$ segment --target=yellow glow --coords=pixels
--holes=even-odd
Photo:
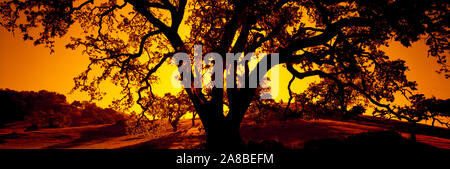
[[[89,100],[88,94],[77,92],[73,94],[68,94],[74,85],[72,79],[85,69],[89,62],[88,56],[82,55],[81,50],[70,51],[63,46],[69,41],[69,37],[73,35],[79,35],[82,31],[76,24],[73,29],[64,37],[56,43],[56,52],[50,56],[49,50],[41,46],[33,46],[31,41],[24,42],[19,35],[14,36],[3,28],[0,28],[0,69],[0,88],[7,88],[20,91],[25,90],[37,91],[42,89],[59,92],[67,95],[69,102],[76,100]],[[434,72],[439,69],[434,59],[426,57],[427,53],[427,49],[423,40],[416,43],[410,48],[406,48],[396,43],[385,49],[388,55],[398,58],[404,59],[411,70],[407,74],[410,79],[418,82],[420,91],[428,96],[434,96],[445,99],[450,97],[450,81]],[[172,93],[176,93],[182,90],[173,87],[171,81],[172,73],[177,67],[166,62],[155,74],[160,77],[160,82],[152,87],[154,92],[160,96],[168,92]],[[279,93],[275,100],[286,102],[289,98],[287,88],[288,82],[292,77],[286,69],[280,66],[280,84],[272,87],[279,89]],[[106,83],[102,85],[102,90],[108,93],[103,100],[97,103],[100,107],[107,107],[113,99],[119,97],[120,89],[110,83]],[[292,86],[293,92],[300,92],[306,89],[311,82],[319,81],[319,77],[310,77],[302,80],[295,80]],[[190,30],[188,26],[182,24],[179,31],[183,40],[189,36]],[[133,109],[137,111],[139,108],[135,106]],[[305,18],[301,20],[308,20]]]

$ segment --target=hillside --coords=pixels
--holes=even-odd
[[[191,127],[191,119],[180,120],[179,131],[174,133],[168,124],[160,129],[157,136],[139,136],[125,135],[123,127],[119,124],[94,125],[79,127],[73,127],[50,129],[41,129],[37,131],[31,131],[25,132],[26,124],[20,122],[9,124],[6,128],[0,129],[0,149],[106,149],[129,148],[181,149],[201,148],[205,140],[202,131],[198,127]],[[265,124],[255,124],[244,122],[241,128],[241,133],[244,141],[260,142],[266,140],[274,140],[281,143],[287,148],[303,148],[306,142],[313,140],[327,139],[331,138],[340,139],[360,133],[370,132],[385,131],[390,130],[390,126],[386,124],[369,122],[346,122],[330,120],[314,120],[308,121],[296,119],[283,122],[272,122]],[[449,130],[442,128],[434,128],[445,137],[420,133],[417,136],[417,141],[423,143],[439,148],[450,149],[450,145]],[[401,136],[408,138],[409,134],[401,132]],[[197,124],[201,123],[197,119]]]

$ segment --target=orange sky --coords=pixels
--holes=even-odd
[[[0,88],[7,88],[15,90],[32,90],[36,91],[44,89],[65,94],[70,102],[74,100],[89,100],[87,94],[77,92],[73,94],[68,94],[74,85],[73,78],[85,69],[89,61],[87,56],[81,54],[81,50],[69,50],[64,48],[65,43],[68,39],[68,35],[62,39],[57,41],[55,53],[50,55],[49,50],[41,46],[33,46],[31,41],[24,42],[19,34],[15,36],[0,26]],[[410,79],[418,82],[420,91],[428,96],[435,96],[442,99],[450,98],[450,79],[446,79],[441,75],[437,74],[438,66],[433,58],[427,58],[427,48],[421,40],[409,48],[403,47],[398,43],[394,43],[384,51],[394,58],[402,57],[406,62],[410,70],[407,74]],[[154,86],[154,91],[158,94],[162,94],[176,90],[167,86],[172,86],[169,78],[175,66],[166,64],[157,72],[161,77],[161,84]],[[288,97],[287,84],[291,76],[286,70],[281,69],[279,96],[277,100],[282,99],[286,101]],[[98,103],[101,107],[107,107],[118,93],[118,89],[109,84],[105,84],[108,94],[105,99]],[[319,79],[313,77],[301,81],[297,79],[293,85],[293,91],[300,91],[305,90],[309,82]],[[74,31],[68,33],[72,35],[78,33]]]

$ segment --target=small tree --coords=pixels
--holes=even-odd
[[[177,127],[178,123],[182,116],[189,112],[193,112],[194,110],[193,106],[188,97],[184,92],[179,92],[176,96],[169,93],[166,93],[162,99],[163,109],[162,118],[167,118],[169,123],[172,127],[174,131],[177,131]]]

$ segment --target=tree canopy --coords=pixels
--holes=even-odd
[[[81,48],[90,58],[91,62],[85,71],[75,78],[75,90],[87,91],[94,99],[101,99],[100,82],[108,80],[123,88],[123,97],[114,102],[122,107],[138,103],[145,114],[151,107],[152,85],[157,79],[154,73],[176,52],[193,53],[194,44],[203,44],[203,53],[216,52],[225,57],[225,53],[247,53],[254,52],[279,53],[281,63],[297,79],[316,76],[333,82],[335,88],[344,96],[351,91],[366,98],[373,104],[392,114],[396,113],[388,102],[394,101],[394,93],[416,90],[416,83],[408,80],[404,73],[408,70],[403,60],[392,60],[380,48],[393,40],[398,41],[406,47],[424,37],[429,48],[428,55],[435,58],[441,66],[438,71],[448,78],[449,74],[446,59],[448,52],[449,24],[449,3],[443,0],[253,0],[124,0],[83,1],[57,0],[9,0],[1,3],[0,9],[2,26],[13,32],[19,31],[25,40],[32,40],[37,45],[44,45],[53,50],[55,39],[65,35],[76,22],[83,28],[84,34],[73,38],[67,47],[72,49]],[[256,91],[254,88],[213,88],[209,90],[190,88],[185,89],[195,108],[205,128],[209,145],[216,147],[227,145],[231,147],[240,144],[239,126]],[[103,70],[99,76],[91,71],[96,68]],[[246,77],[255,70],[250,70],[246,65]],[[224,104],[228,105],[230,111],[224,112]],[[31,33],[37,29],[39,34]]]

